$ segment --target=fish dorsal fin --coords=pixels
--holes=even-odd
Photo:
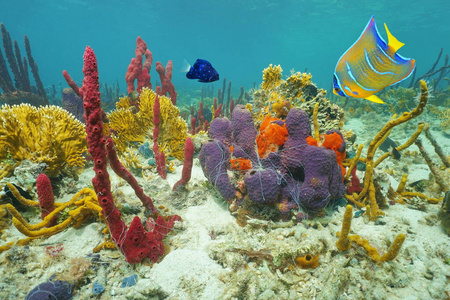
[[[394,51],[395,54],[401,47],[405,45],[405,44],[397,40],[390,32],[385,22],[384,24],[388,38],[388,45],[392,47]]]
[[[371,96],[364,98],[372,102],[381,104],[385,104],[386,103],[382,101],[379,97],[375,95],[371,95]]]

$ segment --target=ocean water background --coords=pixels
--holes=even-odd
[[[78,83],[82,80],[82,56],[86,45],[90,45],[97,55],[101,82],[114,83],[118,81],[122,91],[126,91],[124,76],[130,60],[134,55],[136,37],[141,36],[153,54],[152,83],[159,78],[153,64],[160,60],[164,66],[169,59],[173,60],[174,66],[173,82],[176,88],[201,88],[201,83],[189,81],[181,71],[184,58],[192,63],[198,58],[210,60],[222,77],[232,81],[235,95],[241,85],[248,89],[261,82],[262,70],[270,64],[281,64],[286,76],[291,69],[311,72],[319,87],[329,89],[337,60],[359,36],[371,16],[374,15],[380,32],[387,42],[383,22],[387,24],[393,35],[406,44],[399,52],[402,56],[416,58],[418,75],[425,73],[432,66],[441,48],[450,54],[450,0],[411,1],[395,0],[327,0],[243,1],[225,0],[219,1],[193,0],[138,1],[96,0],[47,0],[11,1],[1,0],[0,22],[4,23],[12,38],[18,40],[24,55],[23,34],[27,35],[31,41],[32,51],[39,68],[41,78],[45,86],[61,82],[65,85],[61,72],[65,68]],[[215,85],[221,86],[222,80]]]

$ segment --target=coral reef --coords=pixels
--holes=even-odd
[[[263,82],[261,86],[263,90],[271,90],[278,86],[281,83],[282,79],[282,71],[283,71],[280,65],[274,66],[270,63],[269,67],[263,70]]]
[[[10,156],[14,161],[18,162],[28,159],[34,162],[42,162],[48,165],[45,172],[49,177],[56,176],[65,166],[76,166],[83,167],[85,161],[82,155],[86,150],[86,142],[84,129],[84,125],[77,120],[65,110],[56,106],[46,106],[37,108],[28,104],[12,105],[2,105],[0,112],[0,158],[4,159]]]
[[[281,66],[273,66],[271,65],[263,71],[263,82],[260,90],[255,90],[253,94],[252,111],[255,120],[257,120],[257,125],[262,122],[268,112],[272,117],[285,118],[292,107],[299,108],[307,112],[311,118],[316,103],[319,103],[318,112],[318,119],[321,131],[324,132],[334,129],[341,129],[344,115],[343,109],[335,104],[331,104],[326,97],[326,91],[318,88],[311,80],[312,76],[311,74],[292,71],[290,76],[285,80],[282,79],[282,71]]]
[[[389,108],[389,112],[392,114],[400,114],[405,111],[409,111],[418,105],[415,102],[417,91],[413,88],[397,87],[399,88],[386,90],[382,97],[386,100]]]
[[[440,123],[440,125],[444,132],[450,133],[450,108],[447,108],[447,109],[439,114],[438,118],[442,120]]]

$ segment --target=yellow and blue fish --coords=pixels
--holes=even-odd
[[[388,38],[388,44],[383,40],[377,29],[374,17],[373,15],[369,21],[358,40],[341,56],[336,66],[333,81],[333,92],[337,95],[356,98],[363,98],[376,103],[384,103],[381,99],[374,94],[389,86],[406,79],[413,71],[415,67],[415,59],[401,57],[397,52],[404,44],[398,41],[390,32],[384,23]]]

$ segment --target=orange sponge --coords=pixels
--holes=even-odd
[[[231,165],[231,169],[237,171],[241,171],[248,170],[252,169],[252,164],[250,160],[249,159],[241,158],[231,158],[230,161]]]
[[[346,173],[346,171],[342,164],[346,156],[346,152],[340,152],[339,149],[340,149],[343,142],[344,142],[342,138],[338,133],[334,132],[331,134],[325,134],[324,137],[324,141],[322,142],[322,146],[328,149],[333,150],[336,154],[337,162],[339,165],[341,169],[342,174],[342,178],[344,178]]]
[[[301,257],[297,257],[295,260],[297,266],[303,269],[309,269],[313,268],[313,269],[318,267],[319,263],[319,254],[318,254],[314,256],[310,254],[308,254],[306,255]]]
[[[284,144],[287,138],[288,133],[285,124],[282,126],[272,121],[280,120],[280,119],[268,116],[266,116],[262,123],[260,127],[260,131],[256,139],[258,149],[258,153],[261,158],[266,157],[270,152],[274,152],[278,151],[278,148]]]

